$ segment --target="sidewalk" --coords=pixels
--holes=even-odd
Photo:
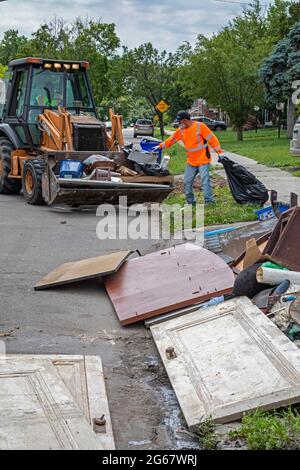
[[[300,178],[291,175],[289,172],[281,170],[278,168],[268,167],[261,164],[254,160],[244,156],[230,152],[225,151],[226,156],[235,162],[244,166],[262,182],[266,186],[268,190],[276,190],[278,193],[278,200],[285,202],[290,202],[290,193],[293,192],[300,196]],[[212,164],[221,166],[218,163],[217,155],[212,152]],[[225,171],[220,169],[215,172],[222,176],[226,177]],[[166,131],[166,134],[171,135],[172,131]]]

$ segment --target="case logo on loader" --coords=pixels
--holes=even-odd
[[[47,134],[51,139],[52,135],[51,137],[51,131],[48,125],[43,121],[41,121],[40,124],[41,130],[46,132]]]

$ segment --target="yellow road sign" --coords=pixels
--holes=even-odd
[[[160,111],[161,113],[165,113],[170,107],[164,100],[162,100],[156,105],[156,109]]]
[[[156,116],[155,114],[153,118],[154,122],[155,122],[159,121],[159,117],[156,113]]]

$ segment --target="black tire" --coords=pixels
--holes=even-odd
[[[134,138],[137,138],[137,134],[134,134]]]
[[[14,147],[10,140],[4,137],[0,137],[0,194],[17,194],[21,191],[22,184],[20,179],[9,178],[8,176],[11,170],[11,153]]]
[[[45,165],[43,160],[37,159],[32,160],[28,160],[24,165],[22,182],[23,194],[28,204],[37,205],[44,205],[44,201],[42,193],[42,175],[44,171]]]

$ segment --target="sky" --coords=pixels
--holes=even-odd
[[[96,19],[101,18],[102,22],[116,23],[116,31],[122,44],[132,48],[146,42],[151,42],[160,50],[165,49],[169,51],[173,51],[186,40],[194,44],[198,34],[210,35],[225,26],[231,18],[242,12],[243,6],[235,0],[228,4],[226,0],[222,2],[215,0],[7,0],[0,3],[0,38],[4,37],[2,32],[12,28],[17,29],[28,37],[42,23],[47,22],[55,16],[64,18],[67,22],[79,16],[84,17],[88,16]]]

